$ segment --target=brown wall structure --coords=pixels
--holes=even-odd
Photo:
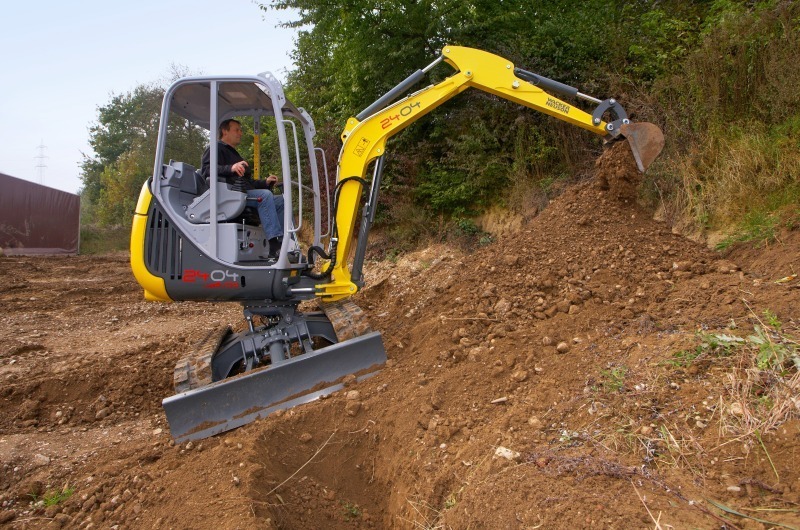
[[[32,255],[77,254],[79,250],[80,224],[80,196],[0,173],[0,252],[6,255]]]

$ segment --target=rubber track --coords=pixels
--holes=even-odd
[[[207,335],[196,344],[191,353],[177,362],[174,369],[173,378],[175,392],[178,393],[204,386],[212,382],[211,358],[227,335],[232,332],[231,327],[227,325],[222,325],[210,330]]]
[[[192,353],[181,359],[176,363],[173,375],[174,388],[176,393],[187,391],[204,386],[212,382],[211,360],[222,342],[232,330],[230,326],[224,325],[213,329],[201,340],[194,347]],[[349,301],[342,301],[329,303],[320,303],[321,308],[331,323],[337,336],[338,341],[342,342],[369,333],[371,330],[364,311],[354,303]]]
[[[331,322],[336,333],[338,341],[341,342],[369,333],[371,329],[365,314],[361,308],[351,301],[338,301],[340,302],[320,303],[321,308]]]

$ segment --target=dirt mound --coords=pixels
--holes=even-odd
[[[216,322],[238,322],[242,310],[237,305],[143,303],[122,256],[66,258],[2,258],[0,272],[10,280],[1,288],[0,375],[4,402],[0,419],[0,523],[12,528],[564,528],[652,526],[758,528],[760,523],[725,512],[711,501],[748,515],[797,527],[800,477],[793,460],[800,449],[800,425],[791,397],[779,403],[789,407],[778,426],[757,433],[742,431],[750,404],[779,404],[767,382],[750,381],[760,393],[750,403],[734,395],[746,378],[734,362],[741,342],[720,350],[710,342],[757,333],[754,324],[796,334],[799,282],[774,283],[789,273],[769,268],[769,249],[758,256],[759,272],[751,275],[747,260],[732,261],[675,234],[635,204],[629,153],[613,148],[596,166],[604,178],[572,187],[519,230],[471,254],[437,245],[395,262],[368,263],[368,288],[355,297],[383,336],[391,360],[379,375],[320,401],[280,413],[224,435],[176,447],[170,440],[159,401],[168,394],[173,363],[185,354],[192,340]],[[794,232],[784,239],[779,253],[797,256],[800,240]]]
[[[604,154],[595,162],[595,181],[598,188],[608,192],[613,197],[626,202],[634,202],[638,194],[638,188],[641,183],[642,175],[639,171],[632,153],[626,141],[619,141],[612,144]]]

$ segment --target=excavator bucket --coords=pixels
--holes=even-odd
[[[665,143],[663,133],[660,128],[651,123],[643,122],[639,123],[630,123],[622,125],[620,129],[621,134],[627,139],[639,169],[643,174],[651,164],[658,156],[663,148]]]
[[[266,416],[275,411],[290,408],[313,400],[341,389],[343,385],[339,382],[345,376],[354,374],[360,381],[375,374],[386,361],[386,355],[380,332],[371,332],[282,362],[273,366],[229,378],[166,398],[162,402],[173,437],[177,443],[201,439],[236,428]]]

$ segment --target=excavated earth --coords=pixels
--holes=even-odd
[[[596,167],[596,179],[572,186],[520,229],[471,252],[437,245],[396,260],[368,263],[368,287],[354,298],[383,336],[390,361],[379,375],[322,399],[197,443],[173,444],[160,403],[171,391],[172,366],[210,326],[240,321],[241,307],[235,304],[146,303],[130,273],[127,256],[0,257],[0,528],[222,529],[449,528],[800,528],[800,404],[795,387],[781,421],[762,432],[736,431],[741,410],[731,393],[735,365],[723,358],[683,364],[679,353],[696,351],[705,334],[751,335],[766,309],[780,321],[785,335],[798,337],[799,280],[789,278],[799,266],[800,234],[788,230],[767,247],[735,249],[724,256],[674,233],[635,203],[637,175],[626,149],[606,153]]]

